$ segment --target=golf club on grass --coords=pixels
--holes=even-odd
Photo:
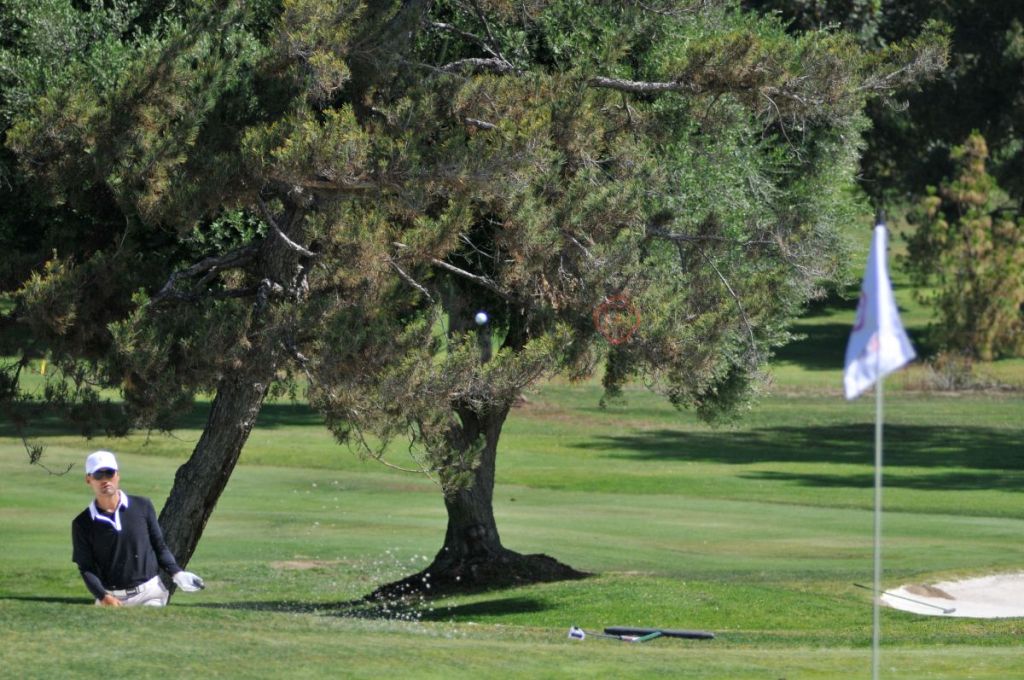
[[[567,636],[572,639],[583,640],[588,636],[619,640],[629,642],[646,642],[661,637],[671,637],[693,639],[714,639],[714,633],[704,631],[622,627],[606,627],[603,633],[588,632],[576,626],[572,626]]]
[[[956,611],[955,607],[951,607],[947,608],[893,593],[889,591],[882,591],[882,594],[888,595],[888,596],[905,600],[924,606],[940,610],[944,614],[950,614]],[[873,589],[867,586],[857,583],[853,583],[854,586],[867,590],[872,591]]]
[[[631,636],[636,636],[643,638],[657,634],[661,636],[678,638],[707,640],[714,639],[715,634],[709,631],[654,628],[612,627],[606,627],[604,630],[605,634]]]
[[[614,639],[626,642],[645,642],[662,636],[660,632],[656,631],[646,635],[641,636],[631,635],[605,634],[585,631],[577,626],[572,626],[569,631],[568,636],[570,639],[582,640],[589,636],[608,639]]]

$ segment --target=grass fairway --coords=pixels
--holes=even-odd
[[[210,584],[201,594],[179,594],[165,611],[114,611],[91,608],[70,558],[69,521],[90,498],[79,467],[87,449],[108,445],[122,453],[125,490],[162,500],[199,432],[185,429],[177,437],[86,442],[54,432],[45,439],[50,467],[74,462],[75,472],[58,478],[28,465],[16,439],[2,439],[0,514],[0,664],[16,677],[88,677],[114,669],[117,676],[341,677],[417,676],[780,678],[858,678],[870,674],[870,596],[850,584],[871,579],[871,400],[847,404],[836,396],[774,396],[735,428],[712,430],[640,390],[631,393],[628,405],[601,412],[595,388],[551,384],[532,395],[506,426],[495,505],[505,544],[518,550],[550,554],[596,575],[585,580],[444,599],[374,617],[345,604],[380,583],[420,568],[440,544],[446,520],[437,488],[429,481],[361,462],[336,447],[301,405],[273,404],[256,431],[190,565]],[[1020,395],[928,396],[895,392],[888,401],[885,539],[886,585],[1024,568]],[[937,619],[883,610],[883,668],[889,678],[1008,678],[1022,675],[1022,620]],[[707,629],[718,634],[714,641],[661,640],[641,645],[565,638],[570,624],[597,631],[609,624]]]
[[[53,424],[36,432],[51,470],[73,463],[72,473],[57,477],[27,463],[24,447],[5,424],[0,425],[0,659],[3,677],[424,677],[822,679],[870,677],[871,596],[851,584],[870,581],[872,553],[873,399],[845,403],[839,395],[839,367],[853,309],[841,304],[806,319],[801,330],[810,335],[781,354],[775,390],[733,428],[711,429],[641,389],[629,390],[627,404],[601,410],[596,387],[547,383],[514,412],[504,430],[494,508],[505,545],[518,551],[546,553],[594,575],[588,579],[448,598],[372,613],[348,603],[380,584],[420,569],[440,546],[446,521],[439,491],[431,481],[360,461],[336,444],[302,405],[268,404],[189,566],[208,581],[205,592],[177,595],[165,611],[109,610],[92,607],[70,558],[70,520],[91,499],[80,469],[87,451],[107,446],[120,453],[124,490],[163,502],[204,421],[202,409],[174,436],[82,441]],[[886,587],[1024,569],[1024,400],[1019,392],[947,395],[913,392],[923,368],[887,381],[884,553]],[[1024,619],[983,620],[925,617],[883,609],[883,674],[884,678],[1024,678]],[[715,641],[662,639],[643,644],[565,637],[570,624],[595,632],[610,625],[705,629],[717,634]],[[984,368],[1020,385],[1021,361]]]

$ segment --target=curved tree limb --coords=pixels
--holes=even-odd
[[[506,300],[512,300],[512,296],[495,282],[490,278],[474,274],[438,259],[432,257],[431,263],[439,267],[477,284],[498,295]]]
[[[658,82],[654,81],[638,81],[600,76],[588,79],[587,84],[593,87],[611,89],[619,91],[640,94],[646,94],[666,92],[676,92],[699,93],[700,89],[693,85],[677,81]]]
[[[505,75],[518,72],[513,65],[501,58],[466,58],[449,63],[439,68],[442,72],[451,73],[463,73],[474,74],[488,72],[500,75]]]
[[[702,257],[713,269],[733,299],[738,310],[749,338],[749,345],[752,357],[752,362],[754,366],[760,364],[760,356],[757,350],[756,342],[752,326],[739,296],[732,287],[714,262],[702,249],[698,248],[698,251]],[[683,257],[681,251],[679,256]]]
[[[307,257],[314,258],[318,257],[318,255],[290,239],[278,225],[269,208],[261,196],[257,198],[261,209],[268,224],[277,236],[291,249]]]
[[[177,291],[176,287],[179,280],[192,278],[203,275],[205,280],[209,280],[210,276],[222,271],[241,267],[251,262],[256,256],[261,245],[258,241],[228,252],[220,256],[213,256],[206,258],[186,269],[172,273],[158,293],[150,301],[154,303],[173,297],[189,297]]]
[[[433,304],[434,300],[429,291],[423,285],[419,283],[410,275],[392,258],[388,258],[387,262],[399,275],[402,279],[421,293]]]

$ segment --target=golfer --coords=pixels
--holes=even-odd
[[[128,495],[120,489],[119,469],[115,456],[109,451],[97,451],[86,457],[85,480],[96,497],[72,522],[73,558],[87,587],[99,606],[165,606],[169,595],[158,574],[158,566],[171,574],[175,584],[188,593],[203,588],[202,578],[180,568],[165,543],[152,502],[146,497]]]

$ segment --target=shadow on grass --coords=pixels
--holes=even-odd
[[[795,363],[805,369],[814,371],[837,370],[843,366],[846,346],[851,330],[849,316],[858,306],[860,292],[859,283],[842,291],[834,291],[825,298],[812,302],[800,319],[790,327],[791,332],[800,337],[776,351],[775,360]],[[919,356],[929,356],[936,348],[929,346],[928,329],[921,327],[907,327],[906,330]],[[815,323],[807,319],[828,317],[839,313],[843,320],[829,323]],[[896,284],[894,290],[905,289],[909,286]],[[907,310],[901,307],[900,312],[905,314]]]
[[[80,598],[44,596],[6,596],[0,596],[0,600],[6,600],[32,602],[47,603],[53,603],[79,605],[86,605],[93,606],[94,602],[92,600]]]
[[[698,461],[736,465],[774,462],[873,465],[873,424],[861,423],[829,426],[764,428],[755,430],[700,433],[664,429],[591,439],[576,446],[590,450],[607,451],[609,457],[633,461],[656,460]],[[888,479],[899,485],[901,479],[910,488],[943,489],[1001,488],[1024,491],[1019,475],[977,474],[969,471],[1024,471],[1024,432],[976,427],[947,427],[892,424],[885,427],[885,453]],[[941,474],[899,474],[900,468],[943,468]],[[841,476],[844,485],[854,483],[859,474]],[[831,475],[820,475],[822,484],[827,485]]]
[[[412,598],[384,603],[370,603],[364,600],[340,602],[256,601],[221,603],[198,603],[186,605],[192,607],[250,611],[326,615],[348,618],[405,621],[461,621],[486,616],[497,616],[540,612],[550,608],[543,602],[534,598],[515,597],[495,599],[460,605],[445,605],[445,598],[437,599]]]
[[[270,429],[286,427],[323,426],[323,418],[314,410],[305,404],[296,402],[284,401],[263,403],[257,418],[257,427],[264,429]],[[181,418],[176,427],[183,429],[204,429],[208,417],[210,406],[209,402],[198,402],[190,413]]]
[[[846,323],[805,324],[797,323],[789,329],[801,338],[789,343],[776,351],[773,361],[794,363],[807,370],[814,371],[840,371],[844,364],[846,347],[851,331],[851,325]],[[928,357],[934,350],[929,344],[926,329],[907,329],[908,334],[919,356]]]
[[[423,613],[422,620],[438,621],[445,620],[468,620],[484,616],[499,616],[526,613],[538,613],[551,608],[538,599],[519,597],[513,597],[452,606],[435,605],[431,610]]]
[[[836,370],[842,367],[845,354],[845,347],[850,334],[850,324],[832,323],[828,324],[794,324],[790,330],[801,338],[789,343],[777,351],[774,360],[795,363],[808,370]]]
[[[887,469],[884,476],[884,486],[889,487],[922,490],[985,490],[1024,491],[1024,475],[1015,474],[985,473],[980,474],[959,472],[938,474],[894,474]],[[767,481],[793,482],[802,485],[829,488],[871,488],[874,484],[874,473],[856,474],[834,474],[790,473],[771,471],[762,471],[741,475],[742,478]]]
[[[277,402],[264,405],[259,414],[257,423],[260,428],[269,429],[288,427],[323,426],[323,419],[316,411],[301,403]],[[55,408],[40,405],[22,408],[28,421],[24,432],[30,439],[45,436],[74,436],[81,433],[77,427],[60,416]],[[205,426],[211,405],[207,402],[198,402],[190,412],[181,416],[174,424],[174,430],[202,430]],[[18,438],[20,434],[8,418],[0,418],[0,437]]]

